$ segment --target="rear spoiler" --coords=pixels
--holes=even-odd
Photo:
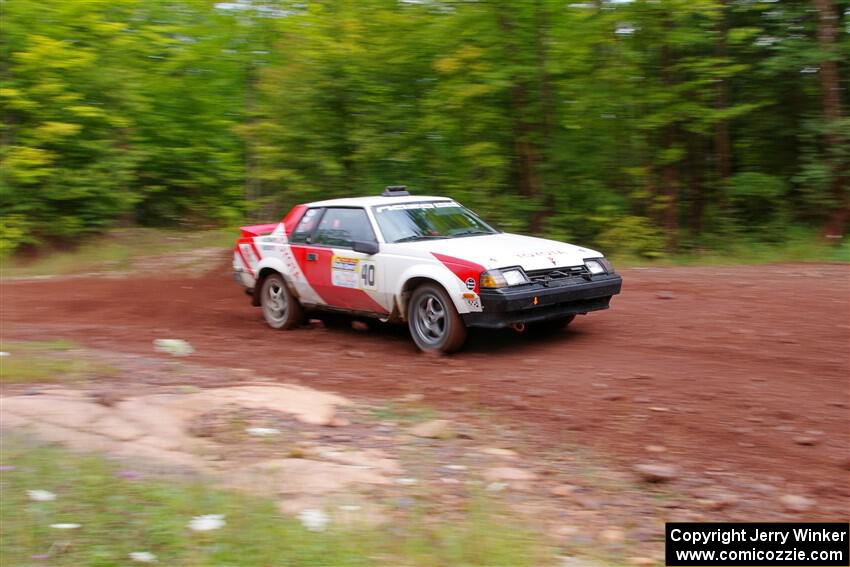
[[[279,223],[275,223],[273,224],[267,224],[247,226],[240,227],[242,237],[255,237],[270,234],[278,227]]]

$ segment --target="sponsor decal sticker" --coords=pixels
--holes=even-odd
[[[333,256],[331,263],[331,280],[333,285],[341,287],[356,289],[377,290],[376,277],[376,268],[375,263],[362,261],[358,258],[354,258],[341,256]]]
[[[339,256],[333,256],[331,264],[331,282],[336,286],[350,288],[358,288],[358,283],[359,259]]]
[[[465,284],[468,290],[474,290],[475,288],[475,280],[471,277],[470,277],[466,279]]]

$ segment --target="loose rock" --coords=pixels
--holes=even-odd
[[[563,485],[558,485],[551,488],[550,492],[553,496],[564,497],[572,495],[578,488],[577,486],[566,484],[561,484]]]
[[[415,436],[423,438],[442,439],[447,438],[451,436],[451,429],[449,421],[440,419],[419,423],[408,429],[409,433]]]
[[[515,451],[509,449],[490,447],[484,448],[479,451],[484,454],[501,457],[506,457],[511,458],[519,456]]]
[[[604,542],[610,544],[617,544],[622,543],[625,539],[625,533],[622,529],[618,528],[610,528],[603,530],[600,534],[600,539]]]
[[[334,415],[325,425],[329,427],[346,427],[352,424],[348,419],[337,415]]]
[[[504,481],[531,481],[537,478],[533,472],[526,470],[513,467],[497,467],[484,471],[483,475],[485,479],[493,482]]]
[[[803,496],[791,494],[786,494],[780,497],[780,502],[786,511],[801,513],[809,511],[815,506],[816,502],[812,499]]]
[[[155,339],[153,342],[154,350],[157,352],[169,354],[178,357],[188,356],[194,352],[194,348],[186,341],[179,339]]]

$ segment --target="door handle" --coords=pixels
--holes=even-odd
[[[311,253],[307,253],[306,257],[307,261],[317,261],[318,257],[317,253],[315,253],[309,252]]]

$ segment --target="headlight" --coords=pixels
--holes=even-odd
[[[506,282],[508,286],[518,285],[521,284],[528,283],[528,279],[522,271],[518,269],[513,269],[511,270],[507,270],[502,272]]]
[[[603,258],[599,258],[597,259],[589,259],[584,262],[589,272],[593,275],[597,275],[606,273],[607,271],[605,264],[607,263]]]
[[[501,270],[494,269],[486,271],[481,274],[480,283],[480,288],[499,288],[527,283],[529,281],[523,272],[517,268]]]

